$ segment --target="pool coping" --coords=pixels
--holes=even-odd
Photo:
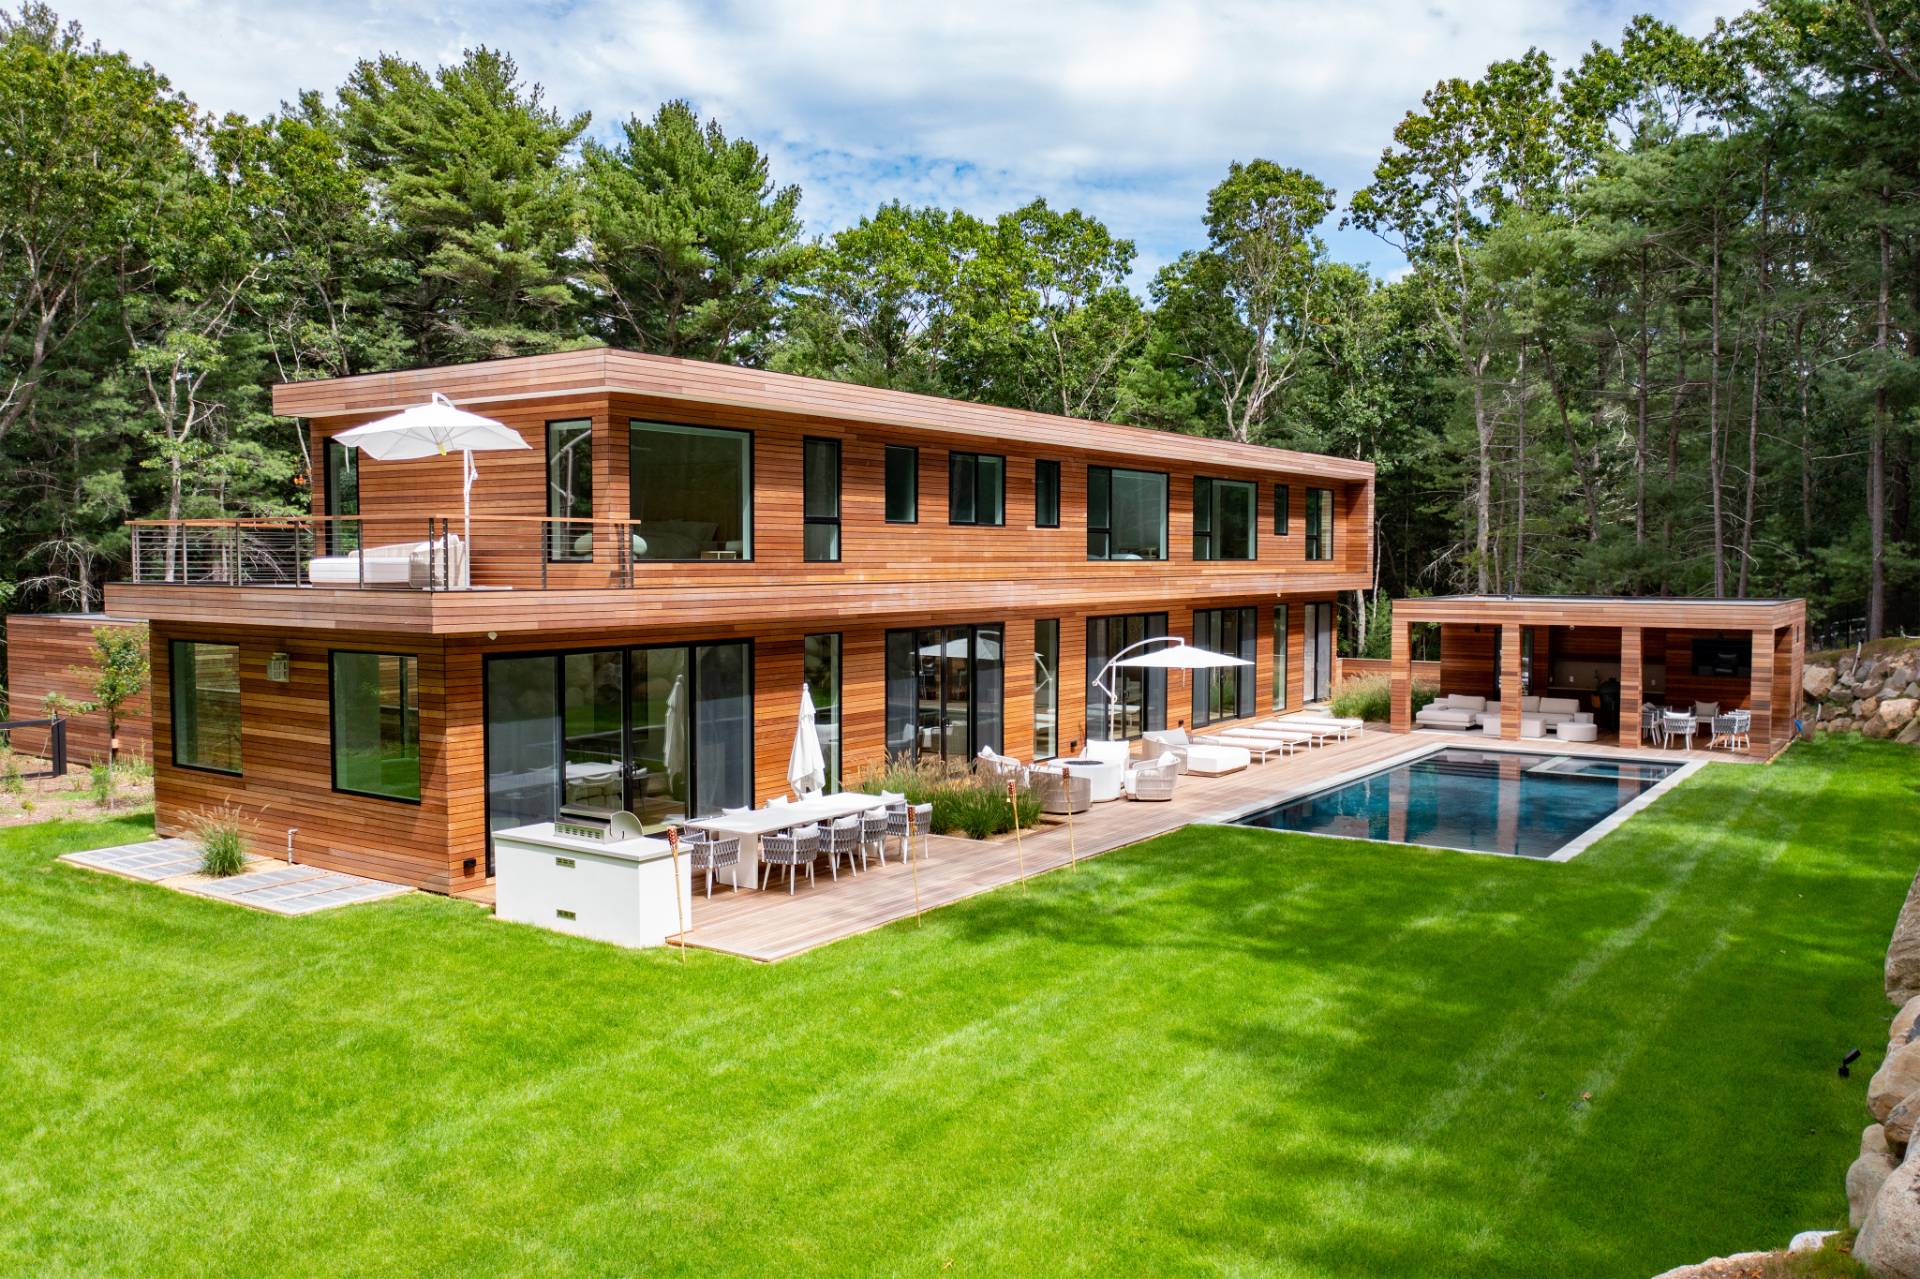
[[[1674,771],[1546,857],[1532,857],[1494,850],[1463,848],[1449,845],[1381,840],[1315,831],[1286,831],[1242,825],[1240,820],[1253,813],[1327,792],[1449,749],[1474,749],[1493,754],[1525,754],[1545,757],[1590,758],[1553,747],[1504,742],[1497,747],[1471,747],[1452,741],[1420,746],[1345,771],[1296,790],[1282,790],[1278,795],[1196,824],[1228,826],[1249,830],[1266,829],[1278,834],[1447,851],[1519,861],[1566,863],[1705,766],[1723,761],[1689,760],[1678,765]],[[1637,756],[1608,757],[1628,762],[1655,763],[1659,759]]]

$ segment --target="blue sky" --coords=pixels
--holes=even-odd
[[[388,50],[430,66],[478,43],[506,49],[564,110],[592,110],[598,136],[676,96],[764,146],[780,181],[800,183],[809,228],[828,233],[893,198],[993,215],[1041,195],[1058,207],[1081,207],[1139,245],[1138,284],[1158,266],[1201,241],[1204,194],[1232,160],[1260,156],[1309,170],[1347,195],[1364,182],[1395,124],[1439,78],[1476,75],[1489,62],[1539,45],[1564,67],[1596,40],[1613,41],[1633,12],[1652,11],[1697,34],[1742,6],[1705,0],[1644,4],[1526,0],[1351,0],[1347,3],[1010,0],[820,0],[784,5],[603,0],[455,0],[424,6],[367,0],[68,0],[57,7],[104,43],[155,64],[206,109],[263,114],[302,88],[335,88],[357,58]],[[1333,253],[1387,275],[1402,265],[1389,248],[1362,232],[1329,230]]]

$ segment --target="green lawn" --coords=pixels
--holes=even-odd
[[[1191,829],[770,968],[712,956],[630,953],[495,922],[474,908],[426,896],[291,921],[268,917],[52,864],[59,849],[136,836],[139,823],[0,832],[0,1274],[59,1275],[1154,1274],[1631,1276],[1841,1222],[1865,1087],[1890,1011],[1879,990],[1883,945],[1920,855],[1913,750],[1852,740],[1799,747],[1773,768],[1715,766],[1565,866],[1239,830]],[[1855,1044],[1869,1055],[1850,1081],[1834,1065]]]

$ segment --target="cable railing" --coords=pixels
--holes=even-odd
[[[638,535],[639,521],[518,516],[305,516],[131,521],[131,583],[161,585],[415,590],[632,588],[645,541]]]

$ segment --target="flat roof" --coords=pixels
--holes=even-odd
[[[1567,595],[1455,594],[1451,595],[1414,597],[1404,602],[1416,605],[1426,602],[1449,602],[1555,604],[1563,602],[1657,607],[1666,606],[1712,606],[1749,607],[1794,604],[1802,601],[1790,598]]]
[[[1402,620],[1471,623],[1510,618],[1523,624],[1546,625],[1561,623],[1572,625],[1695,626],[1743,628],[1789,624],[1804,621],[1805,603],[1803,599],[1646,596],[1460,594],[1393,600],[1394,615]]]
[[[964,440],[1000,439],[1040,448],[1074,449],[1133,459],[1146,469],[1163,460],[1362,482],[1371,481],[1376,471],[1371,462],[1010,408],[727,365],[598,347],[461,364],[275,384],[273,413],[306,419],[383,414],[421,403],[436,391],[469,408],[598,394],[619,394],[829,420],[878,424]]]

